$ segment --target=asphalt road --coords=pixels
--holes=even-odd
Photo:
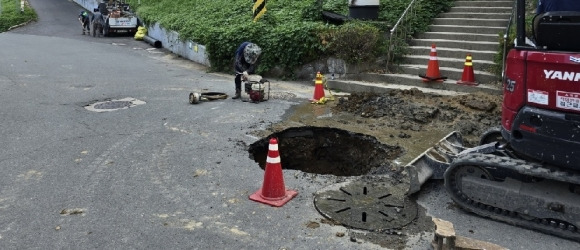
[[[284,171],[286,186],[299,192],[298,196],[281,208],[274,208],[248,200],[248,196],[261,187],[263,172],[248,156],[245,146],[257,140],[252,133],[280,120],[296,105],[306,102],[312,93],[312,86],[273,80],[273,94],[280,97],[261,104],[244,103],[228,99],[189,105],[187,98],[190,91],[233,92],[233,75],[208,73],[205,68],[128,37],[95,38],[82,35],[77,18],[79,6],[67,0],[29,0],[40,16],[38,22],[0,35],[0,178],[0,249],[329,249],[373,249],[381,247],[365,241],[354,242],[348,237],[337,237],[337,232],[350,233],[346,228],[321,223],[319,228],[306,227],[311,222],[319,222],[322,217],[313,207],[312,194],[338,179],[332,176],[320,176],[293,171]],[[580,249],[580,244],[573,242],[469,215],[450,206],[451,202],[439,183],[429,183],[418,199],[431,215],[454,222],[458,234],[492,242],[513,249]],[[90,103],[128,97],[138,99],[146,104],[110,112],[93,112],[84,108]],[[418,235],[412,249],[427,249],[431,234]]]

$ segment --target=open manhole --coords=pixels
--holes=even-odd
[[[146,104],[144,103],[146,102],[135,99],[135,98],[128,97],[126,98],[114,100],[110,100],[98,102],[85,106],[86,109],[91,111],[98,112],[104,112],[130,108],[139,105]]]
[[[314,194],[314,204],[317,210],[325,217],[348,227],[373,231],[387,231],[391,229],[399,229],[407,225],[417,217],[418,209],[417,204],[409,199],[405,194],[409,185],[399,184],[393,185],[387,182],[377,182],[355,181],[336,184]]]
[[[298,170],[309,173],[334,175],[339,176],[356,176],[385,173],[389,170],[390,162],[402,154],[402,148],[398,146],[392,146],[381,143],[374,137],[367,135],[329,127],[313,127],[309,126],[290,128],[273,134],[250,145],[248,150],[252,159],[258,163],[261,168],[265,168],[269,142],[270,138],[277,138],[282,168]]]

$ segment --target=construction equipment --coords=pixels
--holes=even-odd
[[[246,79],[242,79],[242,83],[244,90],[241,96],[242,101],[257,103],[269,100],[270,96],[270,82],[259,75],[249,75]]]
[[[244,87],[244,91],[241,95],[242,101],[247,102],[257,103],[269,100],[270,96],[270,82],[259,75],[249,75],[246,79],[242,79],[242,83]],[[227,95],[225,93],[215,92],[191,92],[189,95],[189,104],[197,104],[203,101],[209,101],[221,99],[227,99]]]
[[[138,26],[139,28],[139,21],[136,15],[131,11],[130,6],[125,0],[110,0],[99,4],[97,9],[96,7],[93,12],[100,12],[105,18],[105,24],[103,28],[103,32],[104,36],[109,36],[113,33],[127,33],[133,36],[137,31]]]
[[[449,135],[406,166],[414,177],[409,193],[415,192],[427,178],[441,178],[441,169],[445,169],[443,177],[446,189],[456,204],[465,210],[492,219],[562,237],[580,241],[580,36],[580,12],[563,11],[542,13],[534,18],[533,31],[534,44],[526,43],[525,24],[525,0],[516,0],[516,45],[507,55],[503,84],[502,127],[493,128],[482,136],[479,147],[463,148],[459,134]]]

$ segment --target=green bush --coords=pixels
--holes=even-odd
[[[193,40],[206,46],[212,70],[231,72],[233,62],[233,55],[238,45],[245,41],[256,42],[264,50],[256,73],[263,73],[275,68],[284,69],[290,78],[293,69],[308,62],[336,53],[337,56],[353,63],[369,60],[384,51],[386,42],[382,33],[386,33],[398,19],[411,0],[380,0],[379,20],[372,22],[353,21],[341,26],[327,24],[322,20],[321,10],[328,10],[348,16],[348,0],[267,0],[267,11],[263,17],[256,22],[252,22],[252,9],[253,1],[249,0],[139,0],[129,0],[139,16],[147,24],[159,23],[164,28],[178,32],[181,40]],[[424,30],[432,17],[438,14],[440,10],[448,7],[452,0],[418,1],[422,9],[416,11],[417,17],[413,24],[423,27],[413,27],[413,30]]]
[[[337,57],[346,61],[346,62],[354,64],[374,59],[379,48],[380,33],[378,29],[374,26],[358,22],[350,22],[341,26],[332,34],[328,48],[329,52]]]
[[[20,7],[20,1],[16,0],[0,0],[1,2],[0,7],[1,5],[0,16],[0,32],[5,32],[11,27],[20,24],[25,23],[32,20],[36,20],[37,16],[33,9],[32,10],[29,6],[25,6],[24,10],[21,14]]]

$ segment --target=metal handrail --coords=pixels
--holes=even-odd
[[[512,10],[503,38],[504,40],[503,48],[502,61],[502,83],[506,82],[505,81],[505,69],[506,63],[507,47],[510,29],[513,22],[513,18],[515,14],[516,4],[517,1],[515,1]]]
[[[419,1],[413,0],[412,0],[407,7],[393,27],[390,31],[389,43],[389,47],[387,52],[386,69],[388,73],[388,70],[389,64],[392,59],[391,58],[391,54],[394,47],[392,44],[393,37],[399,25],[405,25],[401,22],[403,22],[404,18],[407,18],[407,14],[411,12],[414,14],[413,10],[414,4]]]

